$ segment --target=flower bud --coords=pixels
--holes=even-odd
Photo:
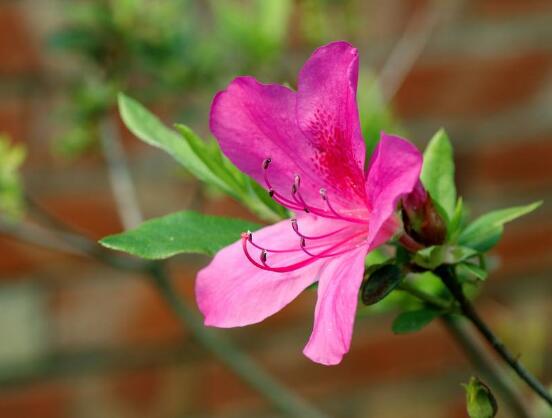
[[[416,241],[427,246],[444,244],[447,232],[445,222],[436,208],[430,195],[424,188],[419,181],[414,190],[403,199],[402,214],[405,232]]]

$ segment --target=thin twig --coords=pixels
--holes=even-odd
[[[129,171],[125,153],[121,143],[116,125],[111,117],[105,117],[100,124],[100,136],[105,158],[109,169],[108,171],[114,199],[116,203],[123,225],[125,229],[131,229],[136,227],[144,221],[137,200],[135,188]]]
[[[535,393],[552,406],[552,395],[538,379],[529,372],[507,348],[499,338],[494,334],[475,310],[473,306],[464,293],[461,285],[457,279],[452,266],[442,266],[436,269],[434,273],[438,275],[458,303],[464,316],[469,319],[479,332],[487,341],[495,351]]]
[[[406,77],[423,51],[431,36],[435,28],[437,23],[448,10],[448,6],[439,1],[433,1],[428,3],[427,9],[416,12],[413,18],[409,21],[403,34],[394,46],[377,78],[379,87],[381,91],[382,103],[388,104],[402,85]]]
[[[518,418],[534,418],[524,401],[523,397],[519,394],[516,388],[510,382],[505,374],[477,339],[458,321],[457,317],[451,314],[440,316],[445,326],[463,349],[469,359],[477,370],[479,370],[487,379],[492,387],[496,389],[504,401]],[[450,302],[421,290],[411,284],[407,280],[402,282],[399,289],[408,293],[431,307],[441,309],[447,311],[451,311],[452,307]]]
[[[461,347],[470,361],[474,366],[483,376],[487,382],[497,393],[516,418],[535,418],[523,397],[504,371],[496,362],[494,358],[490,355],[486,347],[482,346],[481,342],[461,322],[459,317],[450,315],[446,315],[441,317],[443,324]]]

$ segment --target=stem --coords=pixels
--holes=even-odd
[[[111,117],[105,117],[100,123],[100,137],[104,154],[107,164],[110,181],[113,194],[124,229],[130,229],[138,226],[143,220],[139,206],[137,202],[136,191],[129,171],[125,153],[119,137],[116,125]]]
[[[427,44],[438,22],[451,13],[451,7],[445,6],[439,1],[433,1],[428,4],[427,8],[416,13],[409,21],[401,37],[394,46],[387,59],[378,77],[379,86],[383,104],[389,103],[401,86]]]
[[[525,401],[517,389],[508,378],[503,369],[499,367],[488,351],[474,335],[459,320],[459,318],[451,315],[443,315],[441,319],[446,328],[462,348],[470,361],[486,379],[491,387],[495,389],[500,397],[507,405],[514,415],[519,418],[534,418]]]
[[[502,342],[489,328],[475,310],[473,306],[464,293],[461,285],[457,279],[453,267],[444,265],[437,268],[434,273],[438,275],[449,290],[458,303],[462,312],[467,319],[469,319],[479,332],[487,341],[495,351],[535,393],[552,406],[552,396],[540,381],[535,378],[518,360],[505,346]]]
[[[516,417],[523,418],[534,418],[528,409],[523,398],[516,389],[510,382],[505,374],[486,350],[480,343],[458,320],[454,315],[441,315],[441,319],[448,330],[463,349],[469,359],[476,369],[480,371],[501,396],[504,401],[514,413]],[[413,286],[409,282],[405,281],[398,288],[417,298],[421,301],[432,307],[450,311],[452,307],[449,303],[441,298],[425,292]]]

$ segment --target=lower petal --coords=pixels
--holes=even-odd
[[[242,247],[242,242],[238,241],[217,253],[212,262],[198,273],[196,283],[196,297],[198,305],[205,318],[205,325],[227,328],[247,325],[259,322],[279,311],[294,299],[307,287],[318,280],[317,272],[325,261],[318,260],[307,266],[290,272],[280,273],[260,269],[247,260]],[[300,246],[300,237],[294,232],[290,221],[286,220],[253,233],[253,240],[265,248],[284,249],[297,249],[287,253],[268,253],[268,263],[275,266],[288,265],[298,262],[306,257]],[[326,221],[310,217],[302,217],[299,224],[308,232],[313,233],[326,231],[333,226]]]
[[[364,271],[364,258],[368,248],[365,246],[327,262],[319,274],[318,298],[315,313],[315,318],[313,330],[309,340],[303,352],[310,359],[318,363],[326,365],[334,365],[340,363],[344,354],[348,351],[350,346],[358,299],[358,294]]]

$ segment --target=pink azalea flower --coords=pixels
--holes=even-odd
[[[197,302],[208,326],[225,327],[243,326],[259,322],[279,311],[313,283],[318,282],[318,292],[313,331],[303,353],[313,361],[327,365],[338,364],[350,346],[359,291],[364,273],[364,259],[367,253],[390,239],[400,227],[395,213],[400,198],[412,191],[418,180],[422,162],[420,152],[406,140],[382,133],[381,139],[365,171],[365,148],[360,127],[356,99],[358,68],[358,51],[346,42],[335,42],[317,49],[300,72],[297,92],[281,85],[260,83],[251,77],[239,77],[215,97],[211,110],[210,127],[226,156],[241,170],[265,186],[272,198],[295,213],[295,217],[251,233],[244,233],[241,240],[221,250],[207,267],[198,273],[196,285]]]

